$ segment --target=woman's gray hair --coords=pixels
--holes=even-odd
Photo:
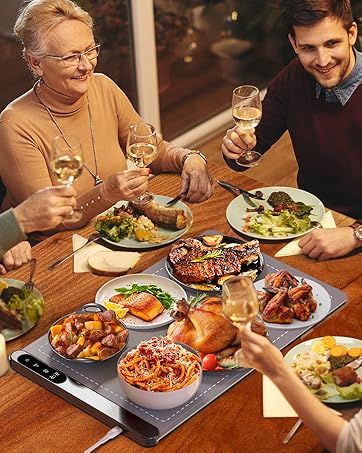
[[[44,56],[47,52],[47,36],[51,29],[60,23],[66,20],[79,20],[88,26],[93,29],[93,21],[91,17],[87,12],[70,0],[30,0],[20,12],[14,27],[14,34],[22,41],[24,56],[30,53],[38,57]]]

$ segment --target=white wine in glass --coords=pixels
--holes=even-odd
[[[154,127],[147,123],[137,123],[129,125],[129,131],[127,143],[127,156],[130,161],[134,163],[137,167],[142,168],[148,167],[156,158],[158,153],[158,143],[156,131]],[[147,191],[137,198],[136,202],[141,203],[147,203],[153,199],[153,194]]]
[[[233,89],[232,104],[232,114],[235,124],[244,130],[255,128],[260,122],[262,115],[262,105],[258,88],[250,85],[243,85]],[[261,157],[261,154],[253,150],[246,150],[236,161],[240,166],[251,167],[257,165]]]
[[[79,138],[75,136],[69,135],[66,137],[59,135],[54,138],[51,154],[51,169],[53,173],[57,178],[60,183],[71,186],[75,180],[77,178],[81,175],[83,168],[83,158],[82,147]],[[82,217],[80,210],[75,210],[72,216],[66,218],[67,223],[79,221]]]
[[[248,277],[236,276],[225,281],[222,288],[222,300],[224,316],[228,319],[241,331],[246,327],[248,328],[252,321],[256,318],[259,308],[259,304],[256,292],[252,282]],[[239,366],[246,366],[243,354],[240,348],[235,354],[235,360]]]

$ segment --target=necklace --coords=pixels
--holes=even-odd
[[[90,128],[92,146],[95,164],[95,174],[84,161],[83,164],[86,169],[91,175],[94,179],[94,185],[96,186],[102,183],[103,181],[99,175],[95,141],[94,134],[92,118],[91,110],[88,95],[87,98],[87,103]],[[42,101],[37,92],[36,87],[42,82],[38,81],[34,88],[36,96],[47,112],[53,122],[59,131],[64,140],[70,148],[70,145],[66,137],[64,132],[56,120],[54,116],[46,104]]]

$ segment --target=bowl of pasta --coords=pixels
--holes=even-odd
[[[180,343],[175,343],[166,337],[152,337],[151,339],[141,342],[135,347],[126,349],[120,357],[117,365],[121,388],[129,400],[138,405],[149,409],[160,410],[166,410],[182,405],[192,398],[199,388],[202,377],[202,371],[201,360],[197,352],[188,346]]]

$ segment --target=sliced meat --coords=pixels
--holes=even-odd
[[[117,337],[113,334],[110,334],[108,335],[102,339],[101,344],[110,348],[118,349],[118,341]]]
[[[116,316],[114,311],[112,310],[108,310],[100,313],[97,313],[98,318],[103,322],[116,322]]]
[[[78,344],[73,344],[66,348],[66,355],[70,358],[76,358],[83,348],[84,347]]]

